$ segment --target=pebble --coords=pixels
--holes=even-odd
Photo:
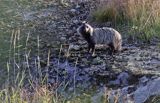
[[[70,50],[77,50],[75,51],[80,50],[80,46],[79,45],[75,45],[71,44],[70,46]]]

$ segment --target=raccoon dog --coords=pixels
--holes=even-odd
[[[82,22],[81,26],[77,29],[77,31],[88,43],[88,52],[90,52],[91,50],[92,54],[93,55],[94,55],[95,49],[95,45],[98,44],[108,45],[110,49],[110,52],[111,56],[114,52],[118,51],[121,51],[122,49],[122,39],[121,34],[117,31],[115,29],[106,27],[100,28],[93,28],[92,26],[85,22]]]

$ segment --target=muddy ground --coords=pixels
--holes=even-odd
[[[59,83],[63,85],[67,91],[71,92],[75,90],[75,88],[80,88],[80,91],[88,90],[94,88],[100,88],[105,87],[115,89],[121,88],[132,85],[136,88],[141,78],[147,78],[147,81],[152,80],[155,78],[159,78],[160,74],[160,49],[159,42],[153,40],[150,44],[134,41],[130,41],[130,39],[126,37],[127,33],[125,31],[121,31],[123,38],[123,46],[129,49],[121,53],[114,54],[113,56],[108,55],[107,49],[101,47],[97,47],[96,52],[96,56],[93,57],[87,54],[87,44],[80,35],[77,34],[76,30],[78,26],[79,21],[84,20],[88,21],[95,27],[107,26],[107,23],[99,24],[91,21],[90,18],[91,11],[95,8],[94,2],[85,2],[78,5],[74,4],[75,3],[69,4],[61,5],[57,3],[52,3],[45,5],[42,9],[36,10],[24,11],[23,16],[24,21],[28,24],[28,27],[32,27],[29,30],[30,35],[28,44],[32,55],[32,51],[33,53],[38,52],[38,54],[30,58],[30,64],[35,64],[35,61],[40,61],[40,70],[42,74],[36,71],[39,71],[35,65],[31,65],[32,75],[36,78],[42,76],[42,77],[47,75],[49,84]],[[39,57],[37,60],[37,56]]]

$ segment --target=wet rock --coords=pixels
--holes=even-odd
[[[78,15],[78,11],[76,9],[72,9],[69,11],[69,15],[72,17],[73,17],[77,15]]]
[[[78,24],[79,22],[79,20],[74,20],[72,21],[74,24]]]
[[[72,45],[72,44],[69,46],[70,50],[77,50],[75,51],[80,50],[80,46],[78,45]]]
[[[56,83],[55,79],[53,78],[48,78],[48,83],[51,84]]]
[[[149,80],[146,76],[142,76],[144,77],[140,78],[140,81],[139,79],[140,84],[144,84],[143,85],[149,81]]]
[[[114,101],[115,101],[115,98],[113,98],[117,95],[118,99],[118,103],[130,102],[131,103],[143,103],[152,96],[155,95],[153,96],[158,95],[160,95],[160,78],[157,78],[153,80],[150,79],[149,81],[147,80],[148,81],[146,85],[142,85],[141,83],[143,82],[139,82],[139,84],[137,85],[128,86],[121,89],[116,90],[112,90],[109,95],[109,101],[110,99]],[[144,77],[140,79],[144,79],[145,83],[146,82],[146,78]],[[118,95],[116,94],[118,93]]]
[[[82,7],[80,5],[75,5],[77,6],[74,8],[79,9]]]
[[[97,65],[103,63],[103,60],[99,57],[97,57],[93,59],[92,63],[93,65]]]
[[[88,62],[87,58],[82,58],[82,60],[80,60],[84,63],[87,63]]]
[[[66,41],[66,37],[61,37],[60,40],[62,41]]]
[[[78,44],[83,45],[87,44],[86,43],[85,41],[79,40],[78,39]]]
[[[109,85],[119,85],[123,86],[128,85],[128,81],[130,76],[129,75],[127,72],[123,72],[119,74],[116,80],[112,81],[109,82]]]
[[[160,95],[160,88],[159,90],[160,86],[160,78],[158,78],[152,81],[148,82],[146,86],[142,86],[137,89],[134,93],[134,99],[136,103],[142,103],[146,101],[150,96],[155,95]]]

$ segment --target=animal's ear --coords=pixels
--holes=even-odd
[[[82,21],[82,25],[83,24],[89,23],[86,21]]]
[[[86,21],[82,21],[82,23],[88,23]]]

